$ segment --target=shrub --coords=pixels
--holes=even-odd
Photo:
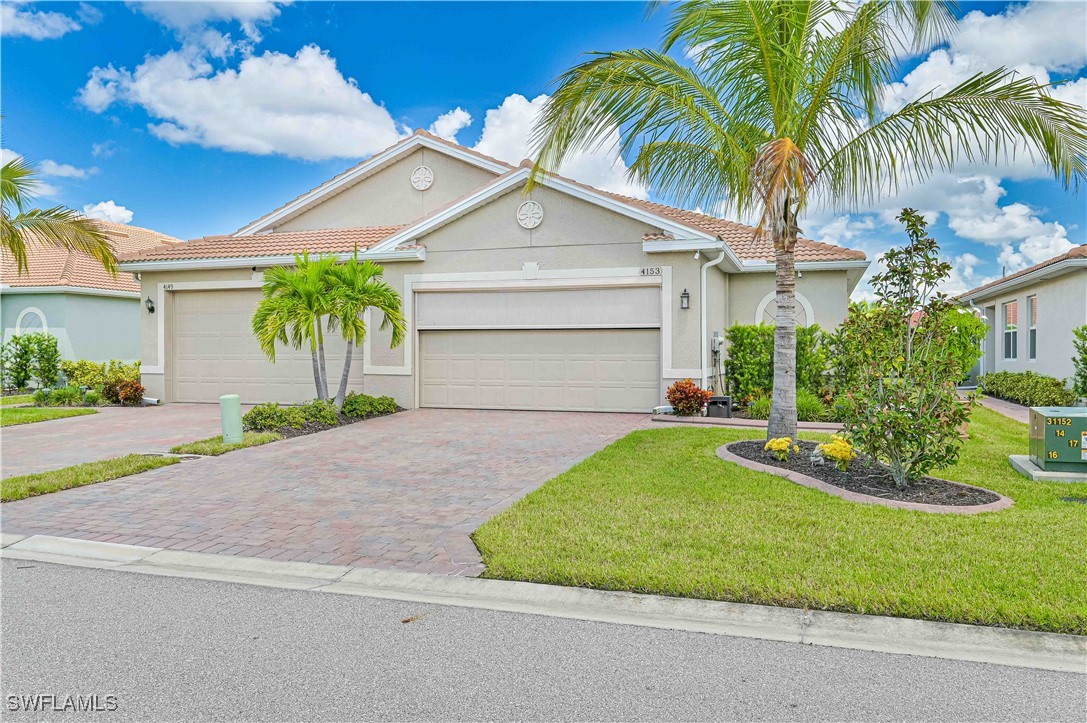
[[[257,431],[272,431],[285,428],[300,429],[308,422],[306,415],[300,407],[282,407],[278,404],[269,402],[255,406],[243,416],[243,425],[246,430]]]
[[[1073,344],[1076,352],[1073,358],[1074,371],[1073,380],[1073,391],[1081,398],[1087,398],[1087,325],[1083,325],[1073,329]]]
[[[352,392],[346,396],[342,409],[344,415],[354,418],[365,418],[397,412],[397,406],[395,400],[389,396],[374,397]]]
[[[828,410],[821,397],[807,389],[801,388],[797,390],[797,396],[796,400],[798,419],[799,421],[812,422],[824,421],[828,415]]]
[[[305,416],[307,421],[329,426],[334,426],[338,425],[340,421],[335,404],[333,400],[314,400],[300,406],[300,408]]]
[[[800,449],[798,445],[794,444],[792,439],[788,437],[769,439],[764,446],[764,451],[772,451],[778,460],[784,462],[788,460],[790,452],[799,453]]]
[[[7,371],[11,385],[17,389],[23,389],[27,387],[33,373],[33,360],[34,352],[33,335],[14,335],[6,345],[8,350]]]
[[[1028,406],[1068,406],[1074,404],[1076,399],[1075,393],[1067,389],[1062,380],[1032,372],[1011,372],[1005,371],[985,375],[979,379],[979,390],[989,395]]]
[[[30,334],[33,352],[32,371],[34,377],[37,381],[39,387],[52,387],[58,383],[60,356],[58,348],[57,340],[54,336],[44,333]]]
[[[140,404],[147,390],[138,379],[126,379],[118,384],[116,391],[118,400],[122,405],[135,406]]]
[[[728,342],[728,358],[725,377],[731,394],[740,399],[765,391],[773,390],[773,374],[774,327],[768,324],[744,325],[736,324],[725,331],[725,337]],[[797,328],[797,357],[796,368],[797,388],[818,392],[825,386],[827,371],[827,350],[825,346],[825,335],[817,324]]]
[[[710,390],[701,389],[690,378],[680,380],[671,385],[667,391],[667,399],[672,406],[675,414],[679,416],[692,416],[699,415],[712,394]]]
[[[768,420],[770,413],[772,403],[770,397],[764,393],[760,393],[755,395],[748,404],[747,409],[748,416],[753,419]]]
[[[104,384],[106,380],[106,364],[83,360],[62,360],[59,366],[70,384],[94,388]]]
[[[126,364],[118,360],[112,360],[106,365],[102,390],[104,398],[110,403],[121,403],[121,386],[127,383],[133,382],[140,384],[140,363]],[[135,391],[135,387],[129,384],[127,388],[130,394]],[[143,396],[142,390],[139,397]],[[140,389],[144,389],[141,384]]]
[[[35,406],[48,406],[50,393],[50,390],[46,389],[39,389],[34,392],[32,399]]]
[[[47,406],[82,406],[84,401],[82,390],[76,386],[68,386],[55,389],[48,393]]]
[[[85,403],[90,406],[99,406],[102,402],[102,395],[97,391],[92,389],[87,391],[84,397]]]
[[[835,434],[830,442],[819,444],[817,448],[822,456],[835,462],[837,468],[842,472],[846,472],[850,462],[858,456],[851,443],[843,437]]]
[[[954,306],[947,296],[934,290],[950,275],[951,264],[940,260],[937,241],[926,236],[927,225],[922,216],[912,209],[904,209],[898,220],[905,224],[909,242],[905,247],[891,249],[884,254],[886,270],[870,280],[877,301],[858,313],[850,313],[843,325],[841,351],[849,355],[842,363],[856,370],[856,384],[845,391],[845,400],[839,410],[846,436],[864,453],[887,463],[897,486],[904,487],[934,469],[954,465],[963,445],[957,429],[969,419],[968,404],[958,396],[957,386],[964,363],[948,340],[957,333],[950,311]]]

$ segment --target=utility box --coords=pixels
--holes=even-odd
[[[1087,407],[1031,407],[1030,412],[1030,430],[1029,455],[1032,462],[1039,468],[1046,471],[1087,472]]]
[[[730,418],[732,415],[732,403],[731,396],[711,396],[707,403],[707,409],[706,413],[708,417]]]
[[[243,423],[241,409],[240,397],[234,394],[220,396],[220,409],[222,429],[222,439],[225,444],[236,444],[243,442]]]

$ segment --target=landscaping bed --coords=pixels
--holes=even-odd
[[[352,393],[346,396],[342,409],[337,409],[332,400],[315,400],[298,406],[282,406],[276,402],[257,405],[244,415],[243,424],[246,432],[272,432],[286,438],[299,437],[398,412],[403,411],[390,396],[374,397],[362,394]]]
[[[726,448],[735,455],[754,462],[809,476],[844,490],[881,499],[930,505],[969,506],[990,504],[999,500],[1001,495],[976,487],[963,485],[927,476],[913,482],[906,488],[899,488],[895,483],[888,468],[877,461],[861,455],[850,464],[847,471],[841,472],[830,460],[821,465],[812,464],[811,457],[819,443],[811,441],[797,441],[800,451],[789,454],[786,460],[781,460],[772,452],[764,449],[765,443],[761,440],[730,443]]]

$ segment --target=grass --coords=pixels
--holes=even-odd
[[[1087,495],[1087,485],[1030,482],[1011,469],[1006,455],[1027,451],[1027,427],[977,406],[959,464],[939,472],[939,476],[992,489],[1014,499],[1012,509],[975,515],[935,514],[858,504],[719,460],[714,451],[725,442],[759,437],[758,432],[682,426],[636,431],[560,475],[484,525],[473,536],[486,564],[486,577],[697,598],[906,617],[1087,635],[1087,507],[1060,498]]]
[[[173,457],[157,457],[132,454],[120,458],[81,464],[57,470],[3,479],[0,483],[0,501],[8,502],[110,480],[177,463],[180,459]]]
[[[34,423],[69,417],[86,415],[98,413],[96,409],[74,407],[70,408],[58,407],[13,407],[0,410],[0,426],[10,426]]]
[[[33,401],[33,395],[27,394],[21,395],[12,395],[0,397],[0,406],[8,406],[13,405],[28,404]]]
[[[261,445],[282,439],[280,434],[269,432],[252,432],[248,431],[243,433],[243,441],[239,443],[229,444],[224,443],[221,435],[198,441],[175,446],[170,451],[175,454],[188,454],[210,456],[216,456],[243,448]]]

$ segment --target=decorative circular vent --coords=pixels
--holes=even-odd
[[[525,201],[518,207],[517,214],[517,220],[520,225],[527,229],[533,229],[537,227],[541,224],[543,217],[543,208],[537,201]]]
[[[411,175],[411,184],[416,190],[423,191],[428,189],[433,184],[433,173],[431,169],[424,165],[414,169]]]

